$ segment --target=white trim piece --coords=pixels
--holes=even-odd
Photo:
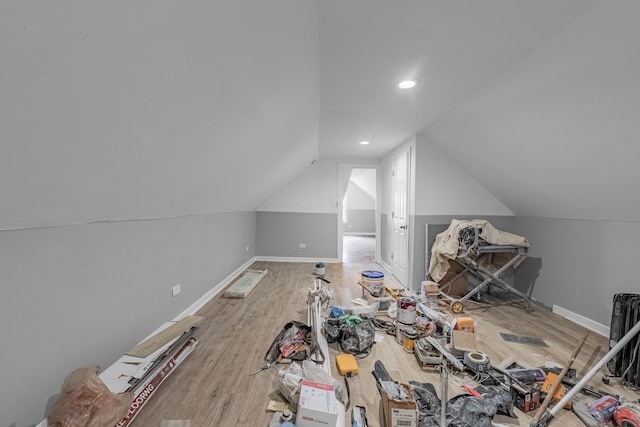
[[[378,262],[377,263],[383,267],[383,269],[385,269],[388,274],[392,275],[391,268],[390,266],[381,259],[376,261]]]
[[[225,291],[224,296],[231,298],[246,298],[255,288],[268,272],[268,270],[259,270],[247,269],[238,279],[238,280]]]
[[[376,237],[376,236],[375,232],[343,232],[343,236],[367,236]]]
[[[584,327],[603,336],[608,337],[610,336],[610,327],[596,322],[579,314],[570,311],[562,307],[553,304],[552,309],[553,313],[555,313]]]
[[[317,263],[315,262],[332,263],[338,263],[341,261],[336,258],[322,258],[300,257],[284,257],[262,256],[253,257],[255,261],[260,261],[283,262],[310,262]]]

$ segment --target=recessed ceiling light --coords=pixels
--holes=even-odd
[[[359,144],[362,145],[369,145],[370,143],[369,141],[363,140],[364,141],[360,141]]]
[[[405,80],[398,83],[398,88],[405,89],[413,88],[415,85],[416,87],[417,81],[415,80]]]

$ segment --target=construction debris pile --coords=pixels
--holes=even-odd
[[[286,346],[277,347],[280,354],[266,357],[263,369],[278,365],[279,390],[289,404],[274,414],[270,427],[285,426],[309,427],[318,426],[367,426],[366,407],[350,389],[357,385],[358,359],[368,357],[380,336],[390,335],[403,351],[414,354],[416,363],[422,371],[439,374],[440,392],[434,384],[416,380],[403,383],[391,378],[382,360],[377,360],[373,372],[380,397],[380,405],[385,427],[429,427],[440,426],[463,427],[493,426],[496,414],[516,419],[518,410],[530,416],[531,427],[548,426],[560,410],[571,410],[588,426],[602,426],[609,422],[622,427],[640,427],[640,403],[590,387],[586,383],[620,348],[615,346],[589,373],[579,379],[571,365],[586,340],[587,336],[564,366],[551,361],[539,367],[522,366],[510,357],[497,363],[478,348],[477,334],[479,326],[474,318],[447,311],[449,304],[440,304],[437,283],[423,282],[419,295],[405,289],[393,289],[384,285],[384,273],[366,270],[361,276],[362,298],[351,299],[351,306],[335,306],[323,283],[331,283],[323,276],[316,276],[316,288],[310,291],[309,301],[311,343],[318,348],[325,348],[321,361],[306,357],[299,363],[294,361],[286,369],[280,364],[292,362],[287,356]],[[340,375],[344,377],[345,389],[332,376],[324,355],[328,356],[329,343],[341,353],[335,358]],[[465,391],[448,400],[449,375],[453,381]],[[505,341],[536,338],[502,334]],[[311,402],[309,396],[322,396],[321,401]],[[351,409],[351,415],[341,416],[341,412]],[[622,347],[631,338],[624,338],[619,343]],[[635,336],[640,326],[628,332]]]

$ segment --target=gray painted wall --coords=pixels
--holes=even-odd
[[[375,234],[375,209],[348,209],[348,222],[344,224],[343,231],[344,233]]]
[[[533,284],[533,297],[548,306],[557,305],[608,327],[610,320],[613,294],[620,292],[640,293],[640,287],[638,283],[635,257],[640,239],[640,223],[632,222],[540,218],[536,217],[517,217],[515,225],[516,233],[526,236],[531,245],[530,255],[528,259],[536,263],[531,266],[521,266],[516,273],[516,282]]]
[[[256,255],[260,256],[294,258],[299,257],[330,258],[337,258],[337,213],[303,213],[259,211],[256,217]],[[299,243],[305,243],[306,249],[299,248]]]
[[[243,212],[194,216],[171,219],[102,223],[0,232],[0,280],[4,294],[0,300],[0,340],[3,344],[0,372],[0,427],[25,427],[39,422],[57,397],[65,377],[75,368],[96,364],[104,369],[166,321],[174,318],[254,256],[256,214]],[[171,288],[180,282],[183,291],[175,297],[171,297]]]

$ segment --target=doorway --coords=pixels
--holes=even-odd
[[[339,222],[339,228],[341,232],[342,252],[342,261],[353,263],[376,263],[376,256],[378,225],[377,214],[378,199],[377,194],[377,169],[369,167],[354,167],[350,167],[350,172],[346,172],[343,176],[348,178],[340,205]]]

